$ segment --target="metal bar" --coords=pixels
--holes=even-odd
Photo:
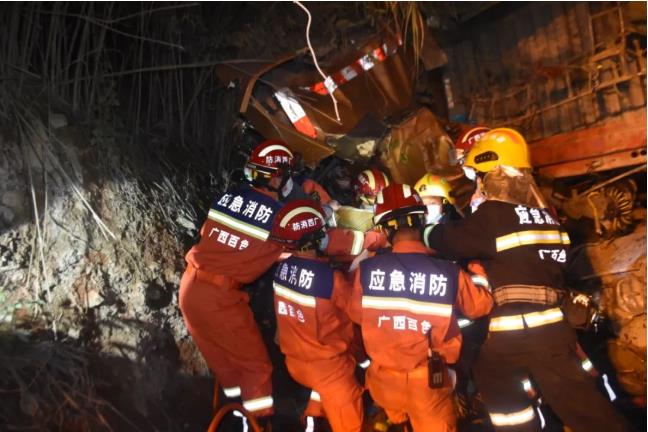
[[[577,195],[577,197],[581,197],[594,191],[604,187],[621,179],[641,171],[646,170],[646,165],[642,165],[629,170],[624,173],[618,175],[596,185]]]

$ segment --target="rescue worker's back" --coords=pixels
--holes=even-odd
[[[425,364],[428,354],[427,332],[430,332],[433,348],[441,353],[447,364],[457,362],[461,341],[460,333],[455,319],[452,319],[454,304],[469,318],[476,318],[488,313],[493,303],[487,291],[475,288],[468,275],[451,262],[439,260],[429,256],[430,251],[418,240],[398,241],[393,247],[392,252],[376,256],[363,261],[356,275],[354,297],[361,295],[361,314],[360,321],[367,351],[373,361],[387,368],[402,371],[410,370]]]

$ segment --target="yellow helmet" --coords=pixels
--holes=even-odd
[[[423,176],[415,185],[414,189],[418,192],[419,196],[424,197],[444,197],[450,204],[454,205],[455,201],[454,197],[451,196],[451,189],[450,185],[445,178],[429,173]]]
[[[490,172],[500,165],[510,166],[516,168],[531,168],[529,153],[527,144],[523,136],[515,130],[508,128],[496,128],[485,134],[476,142],[467,155],[463,166],[472,168],[480,172]]]

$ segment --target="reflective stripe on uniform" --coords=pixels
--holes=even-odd
[[[490,287],[489,282],[487,278],[483,276],[475,274],[471,276],[471,281],[472,279],[473,284],[484,287],[484,288],[489,289],[490,289]]]
[[[360,232],[361,231],[352,230],[353,237],[353,241],[350,255],[356,256],[354,255],[359,255],[362,251],[364,244],[364,233]]]
[[[286,287],[281,285],[276,282],[273,282],[273,286],[275,294],[288,300],[292,301],[301,305],[305,306],[316,307],[316,298],[311,296],[303,295],[305,294],[298,293]]]
[[[533,407],[529,406],[528,407],[520,411],[512,413],[488,413],[494,426],[513,426],[523,424],[528,422],[534,419],[535,413]]]
[[[586,358],[587,359],[583,360],[581,364],[583,369],[588,372],[589,372],[593,369],[593,365],[591,361],[590,360]]]
[[[568,234],[557,230],[531,230],[529,231],[525,231],[517,232],[496,238],[496,250],[499,252],[521,246],[537,244],[550,244],[554,243],[561,244],[570,244],[570,240]]]
[[[269,237],[269,231],[263,229],[247,223],[238,220],[232,217],[211,208],[208,215],[208,218],[224,225],[239,232],[264,241]]]
[[[306,419],[306,427],[304,431],[305,432],[315,432],[315,427],[314,418],[311,416],[307,416]]]
[[[525,321],[528,327],[536,327],[549,324],[555,323],[561,321],[563,317],[562,311],[558,308],[553,308],[540,312],[536,312],[523,315]]]
[[[367,359],[362,362],[358,363],[358,366],[363,369],[367,369],[370,365],[371,364],[371,360],[369,359]]]
[[[254,412],[274,407],[273,406],[273,400],[272,396],[267,396],[259,398],[245,401],[243,401],[243,407],[250,412]]]
[[[228,388],[223,388],[223,391],[226,397],[231,398],[240,397],[241,395],[241,388],[239,387],[230,387]]]
[[[247,421],[247,417],[241,412],[237,410],[235,410],[232,412],[234,416],[241,418],[242,426],[241,432],[248,432],[249,430],[248,422]]]
[[[472,324],[473,322],[473,321],[463,318],[461,318],[457,320],[458,325],[460,328],[464,328]]]
[[[362,307],[365,308],[385,310],[403,310],[415,313],[427,314],[445,317],[450,317],[452,314],[452,305],[424,302],[401,298],[377,297],[363,296],[362,301]]]
[[[321,398],[319,393],[314,390],[311,391],[310,399],[319,402],[321,402]]]
[[[524,328],[524,324],[526,323],[527,327],[531,328],[554,323],[561,321],[563,317],[562,311],[558,308],[553,308],[543,311],[520,315],[502,316],[492,318],[490,322],[489,329],[491,331],[504,331],[519,330]]]
[[[507,316],[495,317],[491,319],[489,327],[489,331],[502,331],[519,330],[524,328],[524,322],[521,315],[515,315],[513,316]]]

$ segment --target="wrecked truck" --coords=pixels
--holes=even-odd
[[[589,353],[604,371],[610,360],[616,388],[637,405],[646,406],[646,55],[645,3],[575,3],[546,7],[534,2],[506,10],[499,20],[489,21],[463,37],[438,44],[429,34],[419,55],[425,60],[421,65],[397,33],[386,29],[358,40],[345,50],[327,55],[323,67],[327,78],[320,77],[306,50],[290,53],[275,60],[224,64],[216,70],[221,80],[240,89],[239,112],[264,138],[285,140],[311,168],[334,157],[360,165],[377,164],[388,171],[395,181],[412,184],[427,171],[445,176],[453,183],[459,207],[466,205],[473,189],[454,160],[453,136],[470,124],[514,127],[527,137],[538,182],[550,205],[558,211],[573,240],[573,258],[569,276],[573,287],[592,296],[599,310],[587,327],[596,327]],[[444,109],[439,113],[417,103],[416,78],[436,69],[435,79],[444,91]],[[496,30],[504,25],[517,29],[512,36]],[[469,15],[472,25],[480,17]],[[520,23],[534,23],[523,30]],[[337,110],[332,102],[331,93],[337,101]],[[481,56],[491,56],[487,64]]]

